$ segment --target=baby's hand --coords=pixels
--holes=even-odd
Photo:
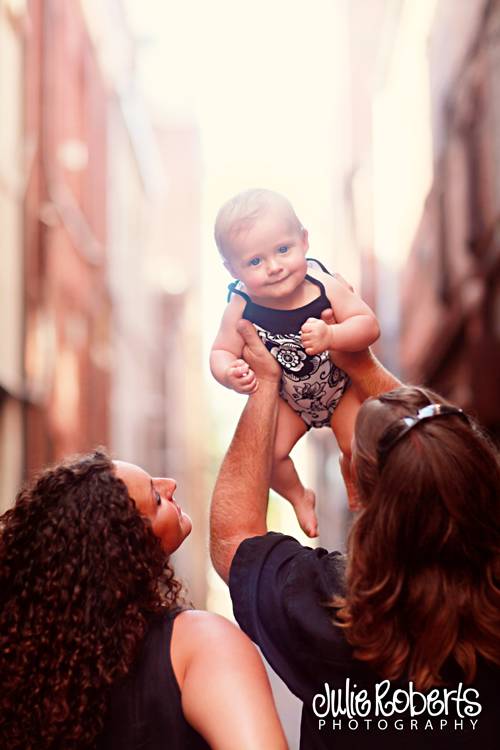
[[[239,393],[246,394],[251,394],[257,389],[258,383],[254,373],[243,359],[235,359],[228,368],[225,375],[225,385]]]
[[[327,323],[322,320],[314,318],[308,318],[301,328],[301,341],[307,355],[316,355],[329,349],[331,345],[331,330]]]

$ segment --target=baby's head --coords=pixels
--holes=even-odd
[[[235,241],[240,234],[249,230],[262,218],[271,214],[284,220],[291,230],[303,235],[305,231],[292,206],[286,197],[276,192],[265,189],[248,189],[234,196],[221,207],[216,218],[214,235],[217,246],[221,255],[226,262],[235,251],[237,243]]]
[[[252,298],[269,300],[288,295],[303,281],[307,272],[307,263],[305,257],[308,247],[308,236],[289,201],[283,196],[273,191],[264,189],[251,189],[238,194],[224,204],[218,213],[215,225],[215,240],[226,267],[234,277],[240,279],[245,285]]]

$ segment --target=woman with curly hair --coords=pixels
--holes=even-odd
[[[498,452],[471,417],[425,387],[404,387],[367,353],[335,353],[335,358],[366,400],[357,415],[352,442],[352,476],[344,465],[345,478],[361,509],[352,526],[346,554],[305,547],[290,536],[267,531],[266,516],[273,438],[277,419],[279,371],[249,323],[242,321],[239,329],[246,342],[244,357],[259,380],[259,388],[249,399],[218,477],[212,504],[212,559],[217,570],[229,584],[236,619],[262,650],[268,661],[302,702],[301,749],[350,748],[461,748],[491,750],[498,748],[498,704],[500,693],[500,464]]]
[[[188,609],[183,603],[180,586],[167,559],[191,531],[191,521],[174,501],[175,480],[151,477],[136,465],[113,461],[99,450],[46,469],[19,492],[15,505],[0,518],[0,747],[10,750],[121,750],[173,748],[261,749],[269,740],[273,748],[286,748],[264,668],[254,647],[240,631],[221,617]]]

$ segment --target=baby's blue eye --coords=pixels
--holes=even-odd
[[[259,257],[255,257],[257,258],[252,258],[250,261],[250,265],[254,266],[258,266],[259,265],[261,261]]]
[[[287,247],[289,246],[280,246],[278,249],[278,253],[283,254],[287,253],[289,248]]]
[[[159,492],[155,490],[155,499],[158,506],[160,506],[162,501],[161,494],[160,496]]]

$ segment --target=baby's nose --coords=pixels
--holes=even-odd
[[[275,258],[271,258],[273,259],[269,259],[267,266],[268,273],[276,273],[276,272],[281,270],[281,265],[277,259]]]

